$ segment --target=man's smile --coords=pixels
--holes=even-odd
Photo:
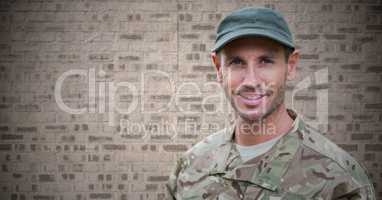
[[[238,94],[239,100],[239,101],[246,105],[251,106],[256,106],[262,103],[263,100],[266,95],[264,94],[260,94],[249,92],[242,92]]]

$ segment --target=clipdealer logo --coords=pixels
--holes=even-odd
[[[164,130],[157,127],[167,127],[166,130],[174,130],[176,129],[172,123],[165,121],[148,125],[141,121],[139,123],[123,119],[117,121],[115,116],[120,115],[129,115],[134,113],[141,114],[156,114],[165,112],[170,110],[184,114],[197,114],[200,112],[211,114],[216,113],[226,113],[225,97],[223,91],[219,92],[220,86],[217,82],[212,81],[203,83],[197,82],[186,82],[178,83],[171,73],[158,70],[150,70],[142,72],[136,74],[136,80],[132,81],[121,81],[111,80],[113,81],[97,80],[98,78],[105,76],[105,72],[101,70],[97,72],[94,68],[88,69],[74,69],[66,71],[59,76],[56,82],[54,92],[55,100],[60,110],[73,115],[88,114],[107,114],[108,118],[108,126],[114,127],[119,126],[121,130],[129,128],[133,132],[140,132],[148,127],[155,127],[151,129],[159,131]],[[82,83],[87,91],[88,102],[83,107],[77,108],[68,102],[65,96],[65,91],[71,89],[67,84],[71,77],[80,77],[87,81],[87,83]],[[194,98],[201,99],[201,106],[199,110],[191,109],[183,104],[183,100],[187,99],[191,100]],[[128,97],[128,106],[122,106],[118,104],[119,99],[115,97],[122,93]],[[187,127],[196,127],[192,119],[185,119],[183,120]],[[206,96],[202,93],[206,90],[215,92]],[[160,105],[153,109],[147,104]],[[208,107],[213,104],[215,109]],[[161,103],[155,102],[159,100]]]
[[[108,126],[114,127],[118,126],[122,129],[131,129],[131,132],[147,132],[147,127],[150,127],[148,132],[152,131],[161,132],[171,132],[172,138],[177,133],[176,128],[173,123],[165,121],[148,125],[143,122],[133,122],[125,119],[115,120],[115,115],[128,115],[133,113],[144,114],[156,114],[165,112],[170,110],[187,115],[204,113],[209,114],[228,114],[232,111],[223,90],[218,82],[214,81],[210,81],[202,83],[198,82],[179,82],[168,72],[157,70],[151,70],[140,72],[138,82],[97,80],[97,75],[102,77],[107,73],[102,70],[97,72],[93,67],[88,69],[75,69],[69,70],[60,75],[56,82],[54,92],[55,100],[59,108],[66,113],[77,115],[83,114],[106,113],[108,117]],[[65,88],[65,80],[72,76],[79,76],[85,78],[87,81],[88,103],[80,108],[74,108],[65,103],[65,99],[62,95]],[[308,89],[312,86],[323,85],[328,84],[328,68],[323,68],[304,78],[296,84],[291,92],[291,106],[295,111],[295,96],[300,91]],[[319,87],[315,89],[317,99],[315,109],[316,119],[305,118],[307,121],[313,124],[320,124],[324,126],[328,124],[328,96],[329,92],[327,87]],[[146,104],[145,95],[151,94],[147,90],[149,87],[157,93],[163,90],[157,82],[165,83],[167,87],[166,90],[166,99],[167,103],[163,104],[158,109],[148,109]],[[127,94],[129,97],[128,107],[124,108],[116,103],[117,102],[116,95],[121,93],[121,89],[128,90]],[[182,100],[196,98],[200,99],[200,109],[196,110],[191,109],[183,104]],[[185,119],[183,126],[186,132],[191,127],[195,131],[198,122]],[[151,78],[155,81],[146,81]],[[231,120],[225,117],[226,122]],[[215,109],[210,109],[212,104]],[[191,94],[186,91],[192,90]],[[218,124],[212,125],[218,127]],[[157,96],[159,99],[162,95]]]

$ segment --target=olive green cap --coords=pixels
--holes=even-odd
[[[239,38],[252,36],[257,37],[265,37],[273,40],[292,49],[295,49],[295,44],[294,46],[292,35],[288,27],[288,25],[283,16],[277,12],[271,9],[266,8],[262,8],[248,7],[249,8],[244,8],[234,11],[223,19],[220,23],[217,30],[217,35],[214,47],[213,46],[212,52],[216,52],[223,48],[227,44],[232,41]]]

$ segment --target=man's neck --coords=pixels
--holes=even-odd
[[[242,118],[238,117],[236,121],[235,134],[235,143],[246,146],[259,144],[268,141],[289,131],[293,124],[293,119],[289,115],[283,103],[273,112],[267,116],[267,117],[257,121],[249,121]]]

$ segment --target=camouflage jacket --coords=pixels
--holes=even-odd
[[[266,153],[243,163],[233,141],[233,127],[225,129],[209,136],[194,146],[179,159],[173,172],[170,176],[167,186],[170,198],[179,200],[198,199],[216,199],[223,200],[246,199],[272,200],[281,199],[293,200],[308,199],[336,199],[340,200],[347,199],[367,199],[374,200],[375,196],[373,187],[365,171],[358,162],[353,159],[349,154],[323,136],[317,131],[305,124],[299,117],[295,117],[295,122],[291,131],[286,134]]]

